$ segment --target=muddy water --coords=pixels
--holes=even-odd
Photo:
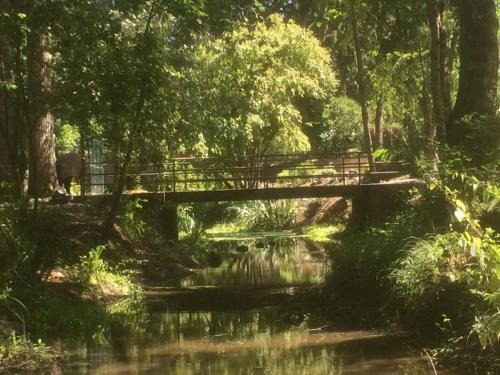
[[[222,239],[214,243],[213,250],[221,255],[219,267],[201,271],[183,280],[181,287],[170,288],[163,286],[151,288],[143,303],[136,305],[121,304],[110,308],[119,320],[104,332],[96,332],[90,341],[72,343],[76,354],[63,370],[63,374],[205,374],[210,375],[239,374],[243,375],[258,374],[334,374],[433,374],[427,363],[410,347],[400,335],[376,331],[337,331],[330,329],[326,322],[308,314],[293,312],[273,296],[287,297],[294,287],[302,287],[318,283],[326,269],[324,252],[319,245],[288,236],[280,238],[254,237]],[[248,248],[235,250],[242,243]]]

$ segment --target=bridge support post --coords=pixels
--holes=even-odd
[[[164,203],[161,212],[161,217],[160,219],[162,223],[163,230],[163,234],[167,240],[172,240],[177,241],[179,236],[178,229],[178,217],[177,202],[168,201]]]
[[[352,210],[348,225],[350,228],[357,229],[365,229],[375,220],[382,220],[399,206],[402,201],[402,192],[389,185],[385,185],[384,188],[377,188],[373,186],[360,186],[360,191],[352,196]]]

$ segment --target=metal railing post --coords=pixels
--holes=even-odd
[[[358,152],[358,185],[362,184],[361,183],[361,154],[362,153]]]
[[[346,184],[346,178],[345,161],[345,155],[343,155],[341,156],[342,164],[342,182],[345,187]]]
[[[172,159],[172,173],[173,189],[174,194],[176,191],[176,174],[175,163],[175,159]]]
[[[189,190],[187,188],[187,163],[184,163],[184,189],[185,191]]]

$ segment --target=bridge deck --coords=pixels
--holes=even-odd
[[[161,200],[179,203],[210,202],[235,201],[262,200],[309,198],[336,197],[349,197],[360,194],[369,194],[373,192],[383,191],[387,192],[392,191],[406,190],[410,187],[418,184],[418,181],[411,179],[390,183],[378,183],[358,185],[318,186],[280,187],[238,190],[185,191],[177,192],[127,192],[123,196],[138,198],[156,198]],[[96,195],[79,196],[75,197],[75,201],[79,201],[96,199],[105,200],[111,198],[110,194]]]

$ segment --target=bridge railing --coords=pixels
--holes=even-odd
[[[368,179],[383,178],[401,173],[402,165],[378,161],[370,167],[367,155],[359,152],[348,152],[346,153],[309,154],[265,155],[226,157],[176,157],[160,165],[148,164],[133,164],[129,167],[126,190],[130,192],[175,192],[209,190],[232,190],[321,185],[349,185],[367,183]],[[98,168],[89,167],[88,185],[91,193],[97,191],[102,194],[111,191],[115,174],[112,164],[100,163]]]

